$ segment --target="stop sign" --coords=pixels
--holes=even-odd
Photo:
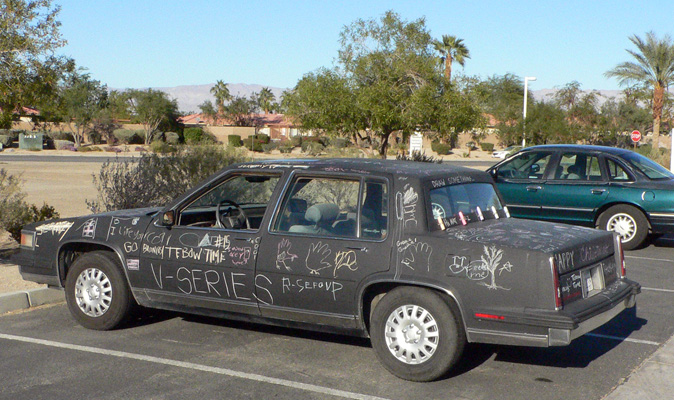
[[[637,130],[633,130],[631,134],[631,140],[636,143],[640,141],[641,137],[641,133]]]

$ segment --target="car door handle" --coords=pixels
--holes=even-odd
[[[527,186],[526,189],[528,191],[535,191],[542,190],[542,187],[537,185],[535,186]]]
[[[367,253],[370,250],[366,247],[345,247],[350,250],[355,250]]]
[[[593,194],[600,195],[606,192],[608,190],[604,189],[591,189],[591,193]]]

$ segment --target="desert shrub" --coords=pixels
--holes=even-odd
[[[163,136],[166,143],[174,145],[178,144],[180,140],[180,136],[178,133],[172,132],[164,132]]]
[[[297,136],[293,136],[290,140],[291,145],[294,147],[300,147],[302,144],[303,140],[303,136],[299,135]]]
[[[398,160],[402,160],[419,162],[438,163],[438,164],[442,163],[442,159],[437,159],[432,156],[428,156],[424,153],[417,151],[413,151],[411,155],[404,155],[400,154],[395,158]]]
[[[94,184],[99,194],[95,200],[87,200],[87,205],[93,212],[154,206],[162,206],[189,189],[202,180],[218,171],[229,164],[246,161],[245,153],[238,149],[224,148],[220,146],[193,146],[179,148],[175,153],[160,155],[153,153],[144,153],[138,158],[115,159],[104,163],[99,173],[94,176]]]
[[[278,144],[279,143],[271,142],[270,143],[262,144],[262,151],[267,154],[271,153],[274,149],[275,150],[279,147]]]
[[[12,140],[10,136],[8,135],[3,135],[0,135],[0,144],[4,147],[10,147],[12,143]]]
[[[466,143],[466,147],[470,150],[469,151],[473,150],[477,150],[478,147],[474,141],[470,141]]]
[[[82,146],[77,150],[80,152],[101,152],[104,151],[100,148],[96,146]]]
[[[233,147],[241,147],[243,144],[240,135],[236,135],[232,134],[233,135],[228,135],[228,146]]]
[[[317,156],[321,154],[325,149],[325,148],[321,143],[317,142],[306,142],[302,144],[303,150],[307,155],[313,156]]]
[[[494,149],[494,144],[492,143],[480,143],[480,146],[482,150],[488,152],[492,152]]]
[[[331,138],[330,141],[329,145],[332,147],[339,149],[345,148],[349,146],[350,142],[348,139],[344,138]]]
[[[177,150],[176,146],[168,143],[161,140],[154,140],[150,145],[150,150],[155,153],[160,154],[164,154],[173,153],[177,151]]]
[[[184,138],[186,144],[197,144],[201,142],[204,132],[202,128],[194,127],[185,128],[183,132]]]
[[[280,144],[278,148],[281,154],[287,154],[291,153],[294,147],[291,145],[287,143],[283,143],[285,144]]]
[[[74,138],[71,132],[51,132],[47,134],[51,139],[55,141],[58,140],[63,140],[70,141],[74,143]]]
[[[451,150],[451,145],[449,144],[437,142],[432,142],[431,145],[431,149],[439,155],[446,155],[450,154]]]
[[[123,149],[119,147],[115,146],[106,146],[105,148],[104,146],[104,151],[109,152],[119,153],[123,152]]]
[[[126,129],[117,129],[113,131],[113,135],[117,142],[124,144],[144,144],[144,136],[145,136],[143,131],[135,130],[137,131]]]
[[[243,140],[243,145],[249,150],[259,152],[263,151],[262,145],[269,143],[270,139],[268,135],[264,134],[256,134],[258,135],[253,135]]]
[[[21,184],[20,179],[7,173],[4,169],[0,169],[0,228],[7,230],[17,242],[20,240],[20,230],[27,224],[59,217],[58,212],[52,207],[46,204],[39,208],[33,204],[26,203],[24,199],[25,195],[21,190]]]
[[[71,141],[65,140],[54,140],[54,146],[56,150],[70,150],[74,148],[75,148],[75,143]]]

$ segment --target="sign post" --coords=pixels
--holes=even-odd
[[[634,147],[636,150],[637,144],[641,139],[641,134],[638,130],[634,130],[631,134],[631,140],[632,140],[634,144]]]

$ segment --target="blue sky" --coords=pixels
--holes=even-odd
[[[61,6],[62,34],[69,43],[60,52],[72,57],[96,79],[114,88],[137,87],[160,87],[206,84],[221,80],[230,83],[258,84],[277,87],[293,87],[304,74],[320,68],[333,66],[339,46],[339,34],[344,26],[358,19],[378,18],[387,10],[393,10],[409,21],[425,16],[427,27],[435,39],[449,33],[463,39],[471,54],[464,68],[456,65],[455,72],[483,77],[508,73],[539,78],[529,86],[533,90],[557,88],[575,80],[581,83],[583,89],[619,89],[617,81],[603,77],[603,73],[631,57],[624,49],[634,47],[627,38],[634,34],[641,36],[651,30],[661,37],[667,34],[674,37],[674,0],[612,1],[585,0],[485,1],[391,1],[294,1],[118,0],[113,1],[53,0]]]

